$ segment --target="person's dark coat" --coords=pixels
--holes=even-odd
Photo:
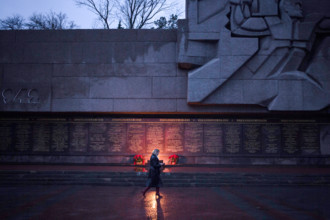
[[[147,183],[147,187],[161,187],[162,185],[162,181],[160,175],[160,170],[161,166],[159,160],[156,155],[152,154],[150,160],[150,166],[149,170]]]

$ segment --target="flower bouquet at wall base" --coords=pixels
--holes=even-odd
[[[144,165],[144,159],[142,155],[136,155],[133,157],[134,163],[134,165]]]
[[[174,165],[178,163],[179,157],[178,155],[171,155],[169,158],[169,164]]]

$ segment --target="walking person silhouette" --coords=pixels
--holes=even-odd
[[[147,182],[146,183],[146,187],[144,191],[142,191],[142,195],[145,197],[146,192],[152,187],[156,187],[156,197],[160,198],[162,197],[159,192],[160,186],[161,188],[163,184],[160,175],[160,171],[161,167],[165,165],[164,163],[160,163],[158,156],[160,152],[159,149],[154,149],[150,158],[150,165]]]

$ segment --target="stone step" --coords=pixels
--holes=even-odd
[[[97,172],[75,171],[0,171],[0,185],[31,185],[35,184],[42,185],[98,185],[121,186],[144,186],[147,178],[147,173],[143,172]],[[236,186],[245,185],[330,185],[330,175],[282,174],[260,174],[238,173],[163,173],[162,176],[163,181],[166,186],[183,187],[193,186],[196,187],[206,187],[234,185]]]

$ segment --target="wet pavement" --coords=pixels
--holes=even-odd
[[[165,187],[161,189],[162,198],[156,198],[154,190],[148,192],[144,199],[141,194],[142,187],[81,186],[81,185],[74,186],[30,186],[0,187],[0,219],[172,219],[297,219],[330,219],[330,188],[325,186],[311,187],[217,187],[199,188]]]
[[[68,185],[58,185],[54,184],[46,185],[16,185],[0,186],[0,219],[100,219],[215,219],[330,219],[330,185],[320,183],[319,184],[306,186],[302,185],[278,186],[274,185],[264,186],[247,185],[237,186],[230,185],[213,187],[165,187],[161,188],[162,198],[155,198],[155,190],[150,190],[144,199],[141,194],[143,187],[133,186],[110,186],[74,184]],[[179,175],[183,173],[214,173],[239,174],[244,173],[253,175],[270,175],[275,177],[280,174],[294,174],[328,176],[330,172],[330,167],[267,167],[259,166],[257,167],[167,167],[165,171]],[[31,173],[42,171],[86,171],[90,173],[99,172],[133,172],[136,167],[130,166],[72,166],[50,165],[0,165],[0,171],[4,172],[11,171],[27,171]]]

